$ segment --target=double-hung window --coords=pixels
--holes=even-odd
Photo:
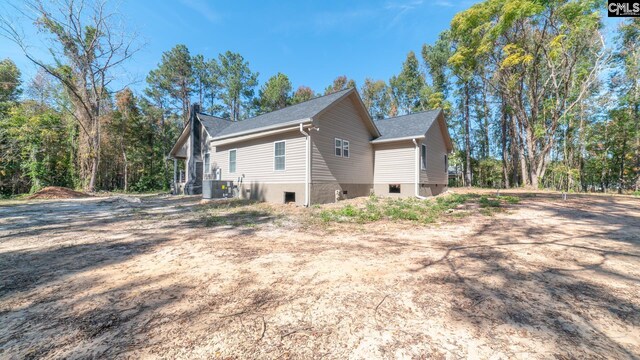
[[[343,157],[348,158],[350,157],[349,141],[345,140],[342,140],[342,149]]]
[[[423,144],[421,146],[421,168],[422,170],[426,170],[427,168],[427,151],[426,146],[427,145]]]
[[[233,149],[229,151],[229,171],[230,173],[234,173],[236,172],[237,158],[237,149]]]
[[[349,141],[343,139],[335,138],[335,155],[339,157],[343,157],[348,158],[350,157],[350,152]]]
[[[285,141],[279,141],[274,143],[274,170],[285,170],[286,158],[286,146]]]

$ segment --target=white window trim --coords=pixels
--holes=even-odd
[[[425,144],[421,144],[420,161],[421,170],[427,171],[427,149]]]
[[[287,153],[286,149],[287,147],[286,140],[279,140],[281,141],[276,141],[274,142],[273,151],[274,151],[273,156],[273,170],[278,172],[285,171],[286,171],[286,153]],[[276,169],[276,144],[278,144],[279,143],[284,143],[284,155],[278,156],[284,158],[284,168],[282,169]]]
[[[343,150],[342,145],[343,140],[339,138],[334,138],[334,155],[337,157],[343,157]],[[337,155],[336,153],[336,149],[340,149],[340,155]],[[340,141],[340,145],[339,148],[336,144],[337,141]]]
[[[350,158],[351,149],[350,148],[350,141],[342,139],[342,157],[346,158]],[[346,142],[348,150],[348,152],[346,156],[345,155],[345,142]]]
[[[207,152],[205,152],[203,161],[204,173],[207,174],[211,174],[211,154],[208,150]],[[206,159],[208,155],[209,159],[209,165],[207,168],[207,163]]]
[[[237,148],[233,148],[235,149],[229,149],[228,162],[229,173],[231,174],[235,174],[237,171],[237,160],[238,156],[237,152]],[[235,167],[234,171],[231,171],[231,153],[234,152],[235,152]]]

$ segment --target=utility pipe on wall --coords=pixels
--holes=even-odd
[[[310,172],[310,168],[309,164],[310,160],[310,134],[304,131],[302,122],[299,125],[299,130],[305,137],[305,187],[304,206],[309,208],[309,192]]]

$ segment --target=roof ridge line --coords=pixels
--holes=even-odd
[[[226,121],[231,123],[235,122],[229,119],[224,118],[213,115],[208,114],[200,112],[199,112],[195,114],[202,115],[212,117],[221,120]]]
[[[435,108],[437,109],[433,109],[416,112],[387,118],[373,120],[375,121],[379,121],[390,120],[408,116],[420,114],[437,111],[442,111],[442,109],[440,108]]]
[[[288,107],[297,105],[314,100],[329,96],[336,94],[340,92],[344,92],[355,89],[356,88],[345,88],[347,89],[340,90],[332,93],[319,96],[309,99],[299,103],[287,106]],[[277,111],[279,110],[274,110]]]
[[[243,120],[238,120],[240,121],[244,121],[256,118],[260,116],[266,115],[289,108],[303,104],[312,101],[316,100],[333,95],[338,94],[336,93],[344,92],[352,90],[355,90],[355,88],[348,88],[346,89],[345,89],[328,94],[315,97],[296,104],[289,105],[280,109],[268,112],[248,118]]]
[[[348,88],[346,89],[340,90],[332,93],[319,96],[294,104],[275,110],[254,116],[244,119],[236,121],[232,121],[232,120],[200,112],[196,113],[203,115],[208,116],[227,121],[231,123],[235,123],[237,122],[250,120],[261,116],[269,114],[289,108],[295,106],[303,104],[308,102],[326,97],[337,94],[337,93],[346,92],[351,90],[355,90],[355,88]]]

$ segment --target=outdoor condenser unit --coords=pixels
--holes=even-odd
[[[233,181],[211,180],[203,180],[203,199],[212,199],[233,198]]]

